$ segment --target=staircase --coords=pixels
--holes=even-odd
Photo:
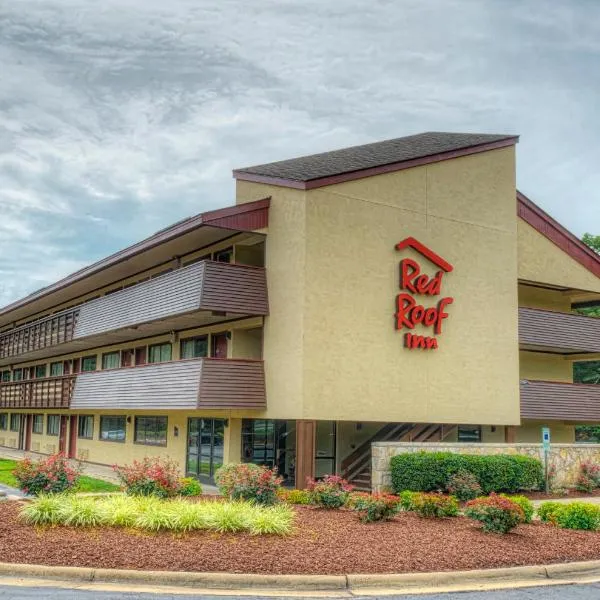
[[[347,457],[341,463],[342,476],[347,480],[359,491],[371,491],[371,446],[372,442],[389,441],[412,442],[440,442],[456,429],[456,425],[423,424],[407,423],[389,423],[358,447]]]

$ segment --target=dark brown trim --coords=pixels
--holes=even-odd
[[[303,190],[308,190],[373,176],[389,173],[424,165],[515,145],[519,141],[519,136],[512,136],[505,139],[455,150],[404,161],[353,171],[305,181],[265,176],[249,173],[242,170],[233,170],[233,177],[238,180],[260,183]]]
[[[523,194],[517,190],[518,216],[580,264],[600,278],[600,256]]]
[[[296,479],[295,484],[297,489],[305,489],[307,486],[307,479],[313,479],[315,472],[315,457],[316,435],[316,421],[312,420],[296,420]]]

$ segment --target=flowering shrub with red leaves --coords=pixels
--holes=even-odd
[[[311,495],[311,502],[316,505],[323,508],[333,509],[340,508],[348,502],[349,494],[353,488],[346,480],[339,476],[335,475],[327,475],[321,480],[307,479],[307,488]]]
[[[62,452],[37,461],[33,461],[28,458],[18,462],[13,474],[17,480],[19,487],[24,493],[32,495],[61,493],[76,487],[81,474],[81,467],[70,464],[66,456]]]
[[[487,532],[491,532],[503,534],[507,533],[521,523],[525,521],[525,515],[521,506],[509,499],[492,493],[487,497],[481,497],[467,503],[465,507],[465,515],[470,518],[480,521],[483,525],[483,530]]]
[[[131,465],[122,466],[114,465],[113,468],[127,494],[135,496],[156,496],[162,498],[175,496],[180,492],[181,484],[178,465],[174,460],[158,457],[146,457],[139,461],[135,460]]]
[[[359,513],[360,520],[365,523],[370,522],[386,520],[390,520],[401,510],[400,498],[394,495],[382,493],[374,494],[360,493],[350,494],[348,506]]]
[[[590,493],[596,488],[600,487],[600,465],[589,461],[585,461],[580,464],[580,470],[575,484],[576,490]]]
[[[244,463],[240,464],[227,464],[218,469],[215,475],[215,481],[222,494],[236,500],[245,500],[264,505],[271,505],[276,503],[278,499],[278,493],[282,480],[277,474],[276,469],[271,469],[251,463]]]

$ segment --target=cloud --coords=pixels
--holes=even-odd
[[[600,25],[600,5],[592,0],[521,3],[516,0],[304,0],[203,0],[105,0],[99,4],[83,0],[29,0],[0,6],[0,272],[0,304],[6,303],[185,216],[233,202],[232,168],[428,130],[503,132],[522,134],[518,152],[518,181],[523,191],[579,235],[588,230],[600,233],[599,119],[597,108]]]

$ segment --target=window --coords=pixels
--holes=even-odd
[[[85,439],[93,439],[93,427],[94,419],[92,415],[80,415],[78,418],[78,437]]]
[[[64,366],[63,362],[54,362],[50,364],[50,376],[54,377],[58,376],[62,376],[64,373]]]
[[[47,435],[52,436],[58,436],[60,429],[60,415],[48,415],[47,420]]]
[[[156,363],[163,362],[171,360],[172,352],[172,348],[170,343],[161,344],[153,345],[149,347],[149,363]]]
[[[458,426],[458,441],[463,442],[474,443],[481,442],[481,426]]]
[[[43,415],[41,414],[34,414],[33,417],[32,429],[32,433],[37,434],[42,434],[43,432]]]
[[[233,258],[233,248],[227,248],[227,249],[216,252],[213,255],[213,260],[218,262],[222,262],[231,263]]]
[[[13,381],[19,381],[23,379],[23,370],[19,368],[20,369],[17,369],[13,370]]]
[[[6,370],[2,372],[2,382],[9,382],[11,379],[11,374],[10,370]]]
[[[100,440],[118,442],[125,442],[126,438],[126,416],[101,416],[100,421]]]
[[[8,413],[0,413],[0,430],[6,430],[8,426]]]
[[[15,432],[20,430],[21,419],[21,415],[12,413],[10,417],[10,431],[14,431]]]
[[[46,364],[42,364],[44,365],[36,365],[34,369],[34,377],[37,378],[42,378],[46,377],[46,371],[47,369]]]
[[[135,417],[135,443],[151,445],[167,446],[167,431],[168,421],[167,417],[156,417],[151,416],[147,417]]]
[[[81,367],[81,371],[83,372],[90,371],[96,371],[96,366],[97,358],[94,354],[94,356],[89,356],[82,359]]]
[[[189,338],[181,341],[181,359],[188,359],[208,356],[208,336],[200,336],[202,337]]]
[[[112,369],[120,367],[120,353],[117,351],[115,352],[106,353],[102,355],[102,369]]]

